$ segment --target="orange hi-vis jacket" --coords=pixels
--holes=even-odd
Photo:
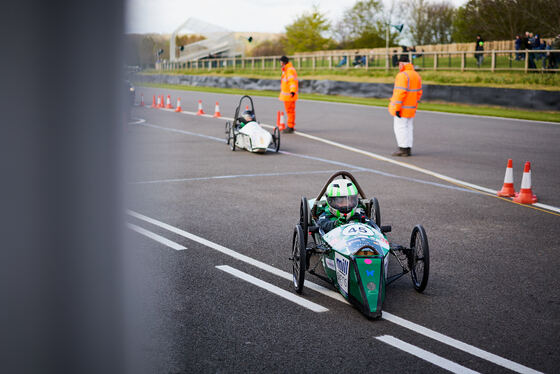
[[[279,100],[284,101],[296,101],[298,98],[298,80],[296,71],[291,62],[289,62],[282,67],[281,84],[281,91],[279,96]],[[291,92],[295,92],[294,98],[291,96]]]
[[[409,63],[404,65],[404,69],[397,74],[392,97],[388,109],[391,115],[395,116],[396,112],[400,111],[400,117],[411,118],[415,116],[418,103],[422,95],[422,84],[420,75],[415,71],[412,64]]]

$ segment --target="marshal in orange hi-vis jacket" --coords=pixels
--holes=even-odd
[[[394,129],[395,135],[399,149],[391,155],[396,156],[406,157],[411,155],[411,150],[413,143],[413,121],[419,101],[422,95],[422,84],[420,76],[414,69],[413,65],[408,62],[408,56],[404,55],[399,60],[399,72],[396,77],[393,93],[388,109],[390,114],[394,116]]]
[[[282,67],[281,82],[281,91],[279,96],[279,100],[283,101],[288,119],[287,127],[283,132],[293,132],[295,125],[295,104],[298,97],[298,82],[297,73],[292,64],[286,56],[282,56],[280,59]]]
[[[403,64],[403,66],[401,71],[397,74],[392,97],[388,108],[391,115],[396,116],[396,112],[400,112],[400,117],[413,118],[415,115],[418,103],[422,95],[422,84],[420,75],[415,71],[413,65],[409,63]]]

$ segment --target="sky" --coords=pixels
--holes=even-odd
[[[285,31],[285,26],[291,23],[303,13],[312,9],[313,5],[317,4],[321,12],[327,16],[333,22],[339,19],[345,10],[353,6],[357,0],[214,0],[127,0],[126,33],[155,33],[170,34],[191,16],[236,32],[261,32],[280,33]],[[464,4],[467,0],[449,0],[456,6]],[[392,20],[396,22],[405,22],[401,20]]]

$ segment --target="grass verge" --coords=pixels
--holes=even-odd
[[[529,111],[525,110],[499,107],[469,105],[434,102],[421,102],[419,105],[419,110],[443,112],[461,114],[478,115],[540,121],[560,122],[560,112],[556,111]],[[146,83],[136,83],[140,86],[190,91],[205,92],[224,94],[245,95],[272,97],[277,97],[279,92],[273,91],[264,91],[209,87]],[[344,103],[373,106],[384,107],[388,105],[388,99],[363,98],[330,95],[312,94],[300,94],[299,99]]]
[[[489,87],[519,89],[548,90],[555,91],[560,90],[560,74],[551,74],[539,71],[533,73],[494,71],[454,71],[440,70],[436,71],[428,70],[420,70],[420,74],[424,84],[437,85],[452,85],[478,87]],[[328,70],[324,68],[315,70],[298,70],[298,78],[303,79],[333,80],[374,83],[394,83],[394,78],[397,73],[396,69],[389,70],[339,69]],[[220,69],[209,70],[205,69],[193,70],[175,70],[169,71],[145,70],[142,74],[196,75],[219,76],[231,77],[235,76],[260,79],[280,79],[280,70]]]

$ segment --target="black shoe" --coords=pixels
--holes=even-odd
[[[287,127],[281,132],[286,133],[292,133],[294,132],[294,128],[290,127]]]
[[[410,148],[403,148],[399,147],[399,150],[395,151],[397,152],[392,153],[392,156],[405,157],[409,156],[410,154]]]

